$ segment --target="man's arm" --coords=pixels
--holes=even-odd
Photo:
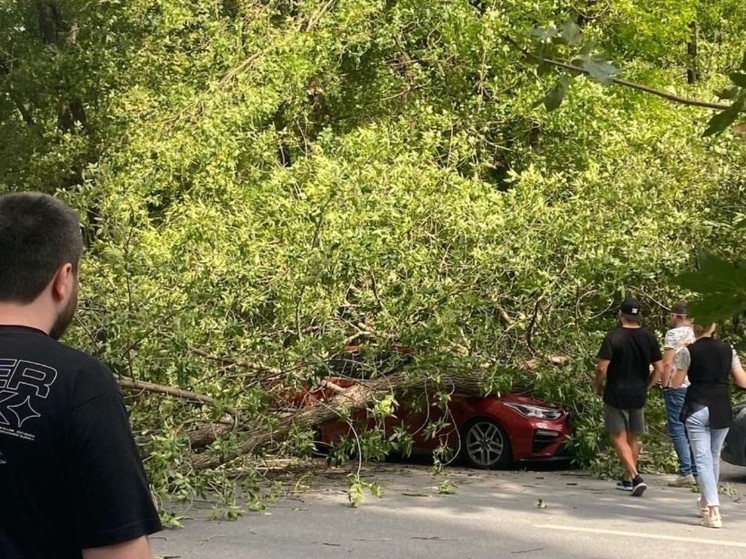
[[[670,382],[670,386],[673,388],[680,388],[683,382],[683,381],[687,374],[687,369],[677,369],[674,373]]]
[[[670,387],[672,376],[675,371],[674,363],[675,349],[666,347],[663,352],[662,367],[661,377],[658,377],[663,388],[667,388]]]
[[[138,538],[117,544],[103,547],[85,549],[82,551],[83,559],[152,559],[152,554],[148,538],[143,536]]]
[[[604,381],[606,377],[609,364],[611,360],[603,359],[598,359],[595,369],[594,387],[595,393],[602,397],[603,394],[603,389]]]
[[[664,374],[666,374],[665,369],[664,360],[662,359],[657,361],[652,364],[652,370],[649,376],[647,388],[649,390],[657,384]]]
[[[147,536],[162,529],[139,453],[131,429],[122,397],[111,373],[102,365],[94,364],[80,370],[74,398],[75,405],[69,419],[67,478],[67,491],[71,497],[67,509],[72,527],[71,537],[86,559],[152,559]]]
[[[736,385],[743,389],[746,389],[746,374],[737,355],[734,350],[733,355],[731,373],[732,376]]]
[[[682,348],[676,356],[674,366],[675,370],[669,383],[672,388],[679,388],[687,375],[691,362],[690,354],[687,348]]]

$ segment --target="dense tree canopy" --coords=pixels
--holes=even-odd
[[[685,293],[669,278],[692,267],[697,251],[714,250],[734,259],[743,244],[745,148],[737,134],[701,138],[713,110],[691,107],[580,75],[562,83],[568,94],[556,112],[537,104],[557,83],[558,73],[539,66],[523,52],[543,37],[535,31],[569,22],[599,56],[587,64],[613,64],[623,78],[680,96],[718,102],[715,92],[732,87],[746,48],[746,3],[740,0],[654,1],[398,0],[107,0],[92,4],[78,0],[1,0],[0,5],[0,190],[54,191],[78,209],[84,221],[87,247],[80,315],[69,341],[98,354],[121,376],[205,394],[214,405],[140,394],[131,404],[153,481],[161,491],[192,472],[186,434],[200,421],[219,420],[228,409],[258,429],[271,430],[277,419],[276,398],[290,387],[313,384],[334,366],[334,359],[354,343],[369,377],[393,364],[380,356],[406,346],[416,357],[399,365],[436,381],[444,371],[482,372],[486,391],[526,385],[574,410],[578,461],[588,465],[601,445],[599,404],[591,394],[590,365],[603,332],[613,323],[613,304],[628,293],[644,302],[651,327],[662,328],[666,304]],[[219,454],[242,438],[240,429],[207,450]],[[550,363],[552,355],[568,356],[561,366]]]

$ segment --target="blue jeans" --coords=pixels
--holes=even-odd
[[[683,476],[692,475],[697,475],[697,468],[687,435],[685,424],[680,420],[680,416],[686,393],[686,387],[675,389],[667,389],[663,391],[663,395],[666,407],[668,431],[679,460],[679,475]]]
[[[699,474],[698,480],[703,500],[710,506],[719,506],[718,485],[719,478],[720,454],[723,444],[729,429],[711,429],[709,408],[705,407],[689,416],[686,421],[686,425]]]

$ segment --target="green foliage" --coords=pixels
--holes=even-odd
[[[395,369],[419,373],[436,385],[443,371],[481,371],[493,391],[526,386],[572,410],[576,461],[586,466],[608,449],[600,435],[600,405],[591,393],[590,364],[604,331],[613,325],[612,304],[627,292],[644,301],[651,327],[662,331],[665,313],[655,301],[669,302],[685,293],[667,278],[692,267],[692,253],[715,249],[730,259],[744,232],[730,225],[743,209],[745,148],[732,134],[701,140],[706,113],[625,89],[601,86],[621,68],[627,78],[703,98],[728,87],[736,104],[742,94],[743,2],[619,2],[579,6],[572,2],[465,2],[340,0],[213,2],[180,0],[89,3],[67,0],[56,2],[62,18],[51,26],[54,43],[44,42],[36,3],[4,2],[0,12],[0,190],[38,189],[56,193],[78,209],[85,226],[86,246],[79,318],[67,341],[99,355],[119,375],[184,388],[214,398],[215,406],[143,394],[127,395],[152,485],[182,497],[227,487],[220,514],[234,515],[233,484],[220,471],[194,475],[188,437],[209,421],[238,428],[201,451],[221,456],[254,433],[272,431],[289,408],[288,395],[340,371],[348,345],[360,346],[359,376],[370,379]],[[338,457],[382,458],[391,448],[406,453],[412,448],[409,434],[362,433]],[[529,64],[516,45],[536,28],[536,52],[578,62],[592,78]],[[700,20],[700,82],[683,83],[689,61],[685,44],[693,17]],[[266,452],[309,452],[312,442],[308,427],[298,426],[286,446],[270,445]],[[371,405],[379,420],[396,411],[393,396]],[[543,355],[570,355],[567,367],[544,366]],[[357,478],[351,480],[351,503],[359,503],[366,486]],[[445,450],[434,457],[436,469],[450,461]]]
[[[701,299],[691,304],[690,311],[697,321],[703,324],[707,324],[732,317],[746,311],[746,263],[726,260],[713,254],[703,254],[698,259],[698,269],[694,271],[681,273],[676,279],[677,283],[687,290],[705,295]]]
[[[446,479],[441,482],[434,488],[438,494],[443,495],[455,495],[457,492],[457,486],[450,481]]]
[[[357,508],[365,501],[365,492],[368,491],[371,495],[379,498],[383,497],[383,488],[378,484],[362,480],[359,474],[350,474],[347,478],[349,486],[348,493],[348,500],[351,508]]]

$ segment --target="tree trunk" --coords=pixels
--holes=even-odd
[[[310,405],[280,419],[273,428],[250,426],[245,423],[236,427],[222,423],[204,425],[190,434],[190,446],[194,450],[206,447],[221,438],[236,432],[243,433],[247,439],[220,456],[206,452],[195,456],[192,461],[193,468],[198,471],[217,467],[239,457],[247,455],[274,441],[282,440],[296,427],[311,428],[338,418],[340,409],[357,410],[366,408],[373,401],[387,394],[397,394],[407,389],[419,386],[424,387],[433,381],[417,371],[400,371],[371,380],[363,380],[348,388],[343,388],[328,382],[320,385],[337,393],[331,399],[318,399]],[[441,371],[438,375],[438,386],[446,390],[474,396],[485,396],[485,371],[479,370],[463,371]],[[531,372],[543,363],[561,366],[570,359],[564,355],[536,357],[524,363],[524,371]]]
[[[330,399],[317,402],[279,420],[273,429],[255,429],[246,431],[246,440],[222,455],[201,454],[194,457],[192,464],[196,471],[217,467],[233,459],[250,454],[270,442],[283,439],[297,426],[311,428],[339,417],[338,410],[342,408],[356,410],[365,408],[374,400],[388,394],[395,394],[418,385],[424,385],[429,381],[420,374],[402,371],[394,374],[359,383],[349,388],[340,391]],[[484,374],[479,371],[471,371],[463,374],[446,372],[439,375],[439,382],[441,386],[452,388],[461,393],[477,396],[484,395]],[[192,448],[204,447],[232,431],[226,425],[198,429],[189,437]]]
[[[198,471],[217,467],[233,459],[250,454],[256,450],[272,441],[285,438],[296,425],[311,427],[339,417],[337,410],[341,408],[352,409],[362,409],[378,397],[409,387],[423,381],[419,376],[406,372],[400,372],[392,375],[357,384],[345,390],[327,401],[320,401],[290,416],[280,419],[272,430],[265,429],[247,432],[247,439],[222,455],[213,455],[205,454],[196,456],[193,460],[193,468]]]
[[[54,45],[58,44],[58,33],[62,26],[59,10],[55,2],[51,2],[46,0],[37,0],[36,4],[37,10],[40,38],[45,44]]]
[[[74,44],[77,38],[78,30],[77,25],[66,26],[61,15],[59,8],[56,2],[48,0],[37,0],[36,3],[40,38],[43,43],[60,47],[66,44]],[[75,97],[68,101],[63,99],[59,101],[58,116],[58,128],[65,132],[72,132],[77,122],[86,133],[90,133],[89,127],[83,103],[79,98]],[[60,41],[61,37],[66,37],[66,41]]]
[[[699,81],[698,58],[698,26],[696,22],[691,22],[690,27],[691,31],[690,40],[687,45],[687,50],[689,57],[689,67],[687,70],[687,82],[690,84],[694,84]]]

